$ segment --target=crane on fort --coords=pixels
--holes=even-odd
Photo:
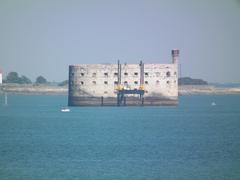
[[[120,106],[125,106],[126,104],[126,95],[132,94],[133,95],[139,95],[139,101],[142,106],[144,103],[144,69],[144,64],[141,60],[139,65],[140,71],[140,84],[138,89],[127,89],[123,86],[121,82],[122,76],[121,77],[122,71],[122,66],[119,60],[118,61],[118,74],[117,89],[116,87],[117,93],[117,105]]]

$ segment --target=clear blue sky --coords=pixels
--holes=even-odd
[[[38,75],[42,75],[50,81],[61,81],[68,78],[68,65],[84,63],[116,63],[117,59],[129,63],[138,63],[140,59],[147,63],[167,63],[171,62],[170,50],[179,47],[181,55],[182,76],[190,76],[196,78],[202,78],[211,82],[240,82],[240,0],[234,0],[120,0],[113,1],[100,0],[29,0],[0,0],[0,67],[4,73],[14,71],[27,76],[34,80]]]

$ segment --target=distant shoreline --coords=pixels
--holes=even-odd
[[[27,94],[34,95],[67,95],[68,89],[68,87],[66,86],[47,85],[45,85],[27,84],[4,84],[0,86],[0,94],[4,93],[13,94],[20,94],[29,95]]]
[[[68,93],[68,86],[64,86],[46,85],[38,85],[32,84],[28,85],[28,84],[24,85],[20,84],[3,84],[1,85],[0,86],[0,94],[4,94],[5,92],[9,94],[13,94],[36,95],[67,95]],[[179,94],[180,96],[187,95],[215,95],[240,94],[240,87],[222,87],[211,85],[183,85],[179,86]]]
[[[198,95],[196,94],[203,95],[219,95],[236,94],[240,94],[240,86],[238,87],[225,87],[210,85],[182,85],[180,86],[179,87],[179,95]]]

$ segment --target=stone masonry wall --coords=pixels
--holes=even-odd
[[[117,64],[83,64],[79,65],[73,65],[69,66],[69,96],[76,97],[116,97],[117,75]],[[145,97],[166,97],[170,99],[177,99],[178,93],[178,79],[177,64],[144,64],[144,79]],[[140,84],[140,69],[139,64],[122,64],[122,85],[127,89],[138,89]],[[127,95],[130,96],[138,96],[136,95]]]

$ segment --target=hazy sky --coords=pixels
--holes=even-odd
[[[211,82],[240,82],[240,0],[118,0],[114,1],[98,0],[93,1],[87,0],[0,0],[0,67],[4,73],[15,71],[22,75],[26,75],[33,80],[39,75],[43,75],[50,81],[61,81],[68,78],[68,65],[84,63],[116,63],[117,59],[129,63],[138,63],[141,59],[146,63],[171,63],[171,49],[176,48],[180,49],[180,61],[182,69],[182,76],[190,76],[196,78],[202,78]]]

